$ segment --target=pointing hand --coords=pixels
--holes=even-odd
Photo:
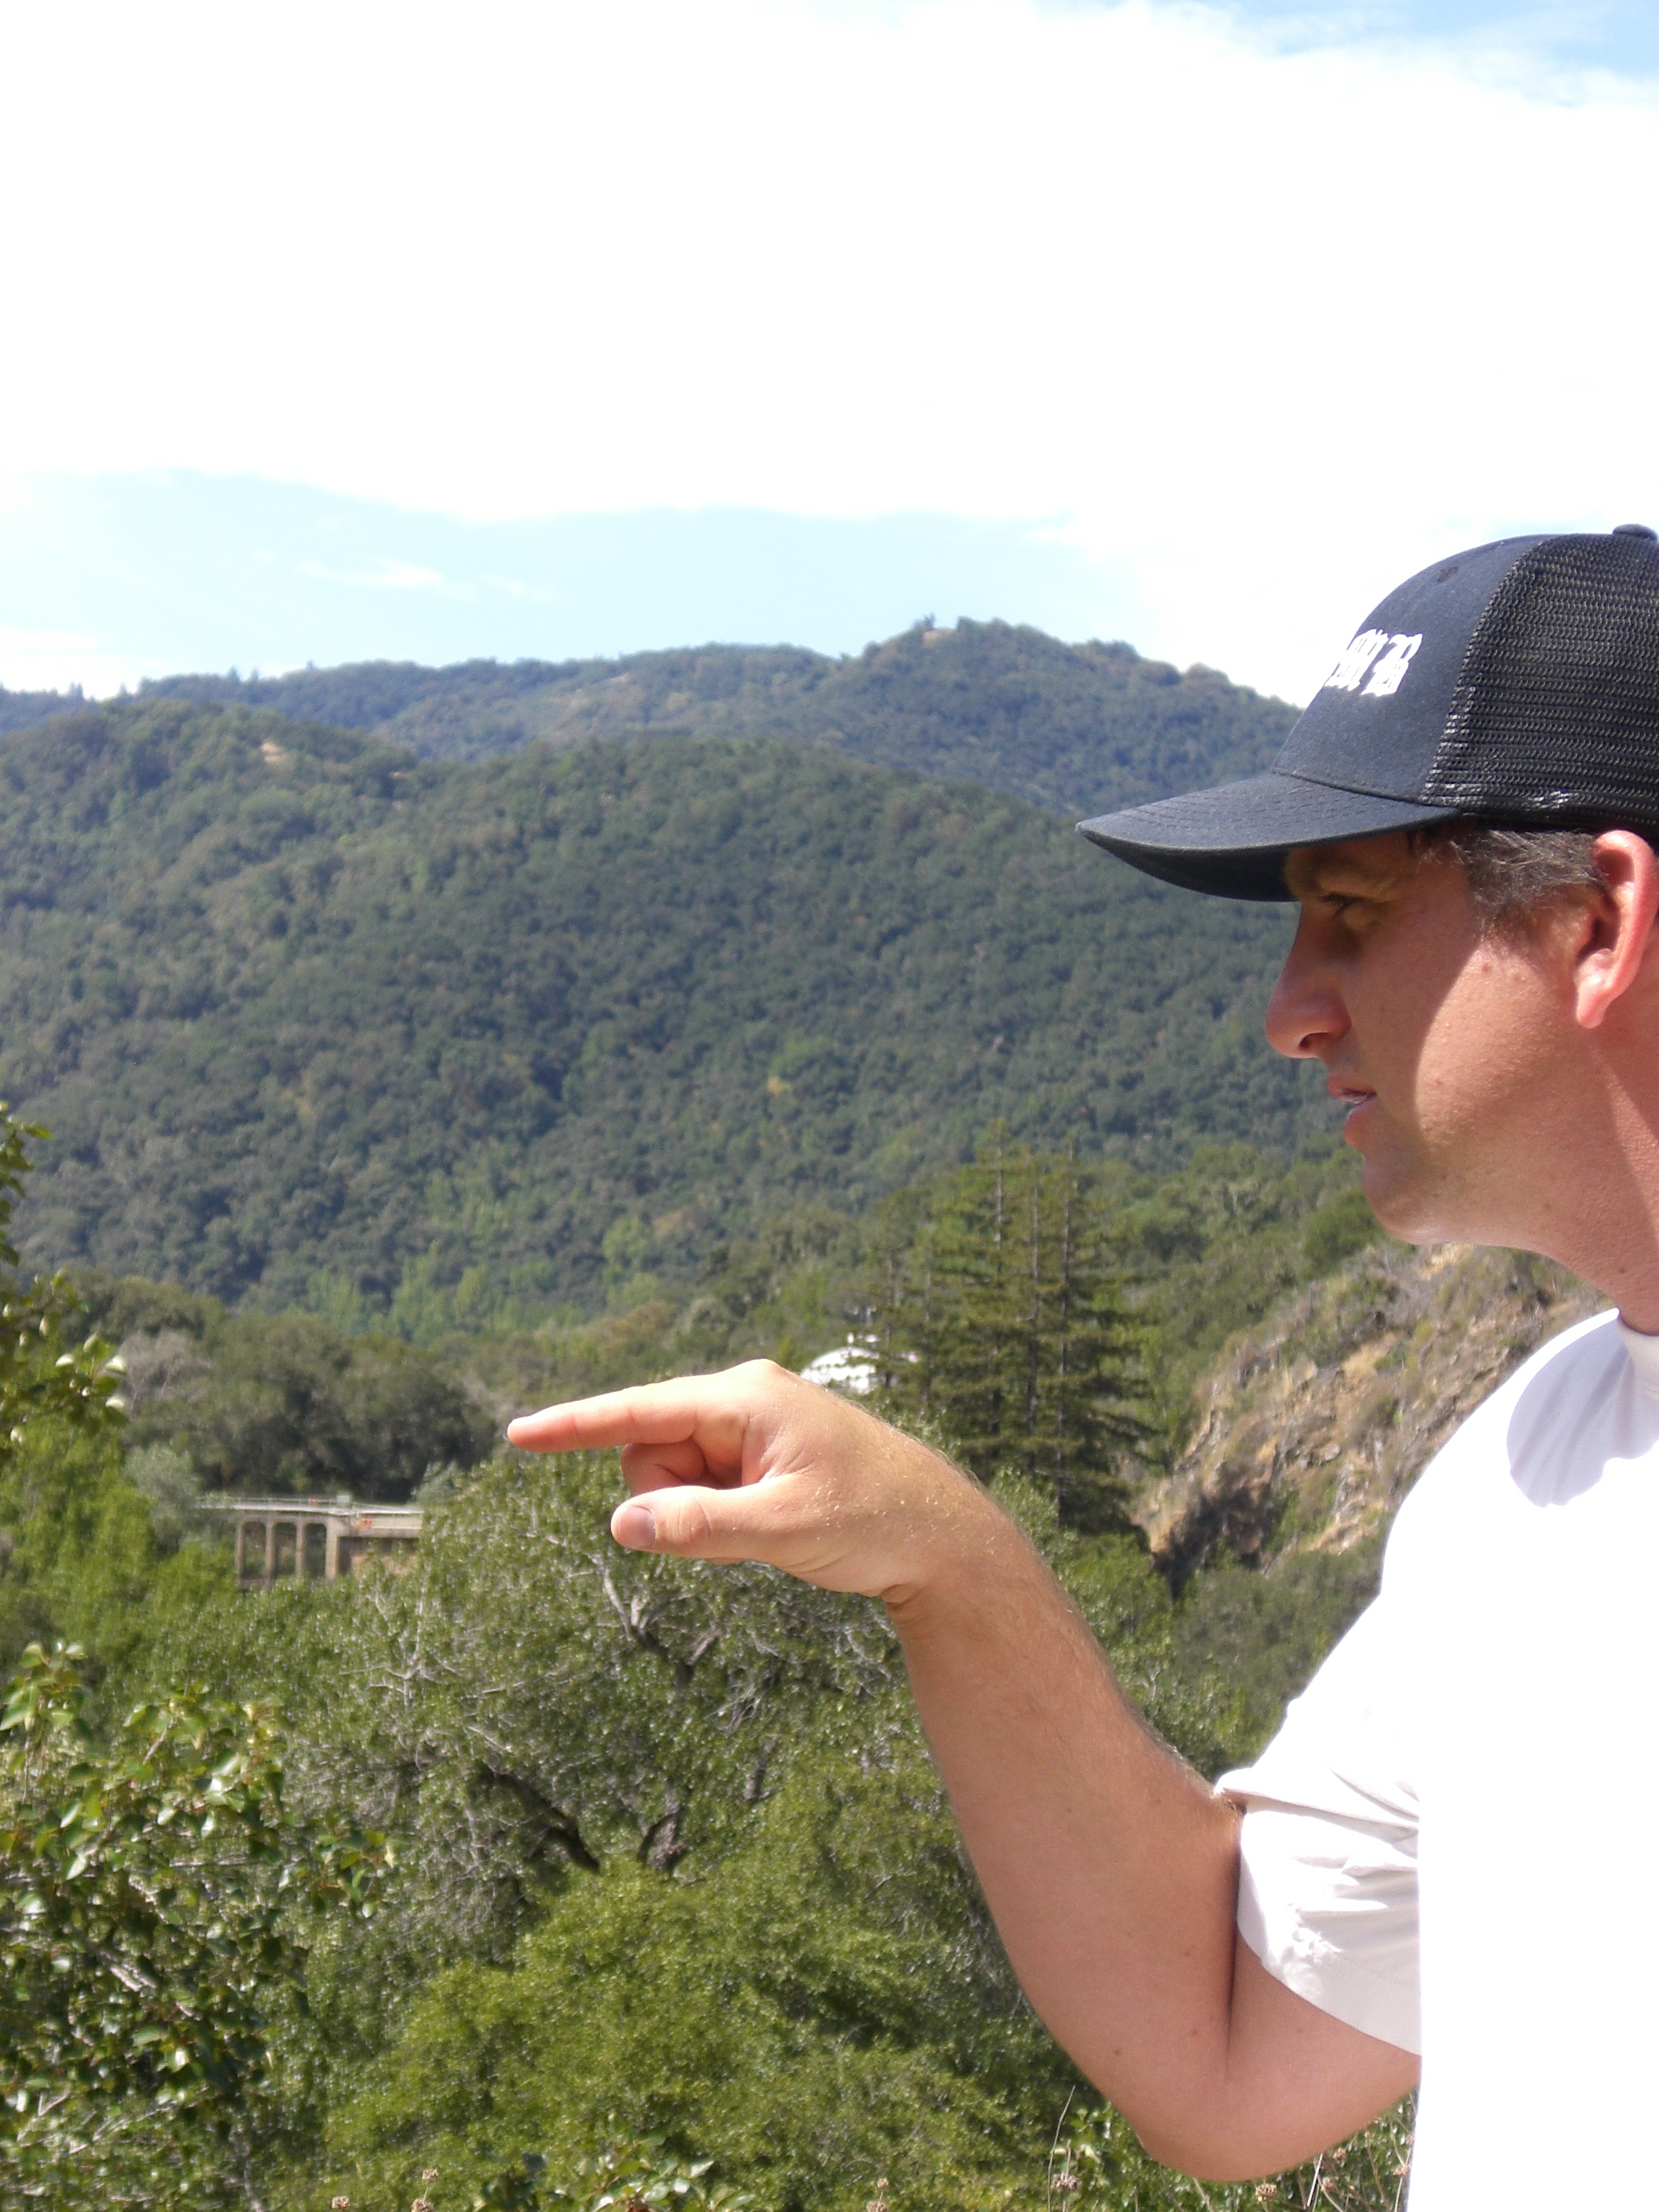
[[[958,1540],[984,1545],[988,1524],[1001,1519],[981,1490],[933,1450],[827,1391],[767,1361],[754,1361],[715,1375],[675,1379],[556,1406],[512,1421],[507,1437],[519,1449],[554,1452],[619,1446],[629,1498],[617,1508],[611,1527],[617,1541],[630,1547],[722,1562],[762,1560],[820,1586],[902,1601],[934,1577]]]

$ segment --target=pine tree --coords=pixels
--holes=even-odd
[[[994,1127],[975,1164],[960,1170],[946,1188],[931,1227],[933,1317],[931,1358],[932,1410],[953,1436],[971,1468],[984,1479],[1016,1455],[1020,1431],[1027,1331],[1018,1250],[1018,1208],[1025,1160],[1012,1151],[1001,1127]]]
[[[1113,1267],[1106,1216],[1073,1153],[1043,1157],[1012,1146],[1004,1129],[992,1129],[977,1159],[939,1186],[931,1208],[913,1221],[890,1212],[879,1230],[869,1301],[879,1387],[895,1404],[937,1419],[967,1466],[982,1480],[1009,1468],[1051,1487],[1068,1522],[1093,1528],[1122,1524],[1124,1498],[1121,1460],[1144,1437],[1133,1405],[1138,1382],[1137,1346]]]
[[[1051,1483],[1064,1517],[1075,1525],[1094,1528],[1122,1524],[1126,1486],[1121,1474],[1123,1460],[1146,1443],[1146,1430],[1133,1405],[1140,1371],[1137,1334],[1125,1310],[1104,1208],[1091,1197],[1073,1152],[1049,1163],[1041,1178],[1045,1292],[1033,1346],[1033,1370],[1036,1379],[1029,1426],[1028,1472]]]

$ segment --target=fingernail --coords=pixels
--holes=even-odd
[[[617,1541],[629,1548],[653,1549],[657,1540],[654,1517],[649,1508],[636,1502],[630,1502],[619,1508],[612,1520],[612,1534]]]

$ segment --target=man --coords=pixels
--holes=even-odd
[[[1216,2179],[1274,2172],[1351,2133],[1423,2076],[1413,2210],[1659,2201],[1649,2124],[1659,2051],[1659,1914],[1651,1908],[1659,1553],[1659,544],[1645,527],[1606,535],[1510,539],[1437,564],[1387,599],[1346,649],[1267,775],[1084,824],[1096,842],[1156,875],[1205,892],[1298,902],[1298,930],[1267,1013],[1278,1049],[1323,1061],[1378,1218],[1398,1237],[1516,1246],[1553,1256],[1600,1286],[1620,1308],[1547,1345],[1468,1422],[1425,1474],[1395,1523],[1379,1599],[1333,1654],[1258,1764],[1211,1791],[1145,1732],[1061,1591],[981,1490],[932,1452],[857,1409],[763,1364],[556,1407],[512,1425],[525,1449],[620,1445],[629,1496],[611,1522],[622,1544],[715,1560],[763,1559],[814,1583],[883,1598],[900,1632],[921,1716],[1008,1954],[1037,2013],[1161,2159]]]

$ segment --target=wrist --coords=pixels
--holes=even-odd
[[[926,1450],[932,1476],[925,1504],[916,1516],[915,1540],[906,1547],[903,1573],[879,1594],[902,1640],[945,1627],[955,1618],[982,1615],[988,1590],[1018,1559],[1022,1565],[1034,1558],[1022,1534],[978,1481],[931,1450]]]

